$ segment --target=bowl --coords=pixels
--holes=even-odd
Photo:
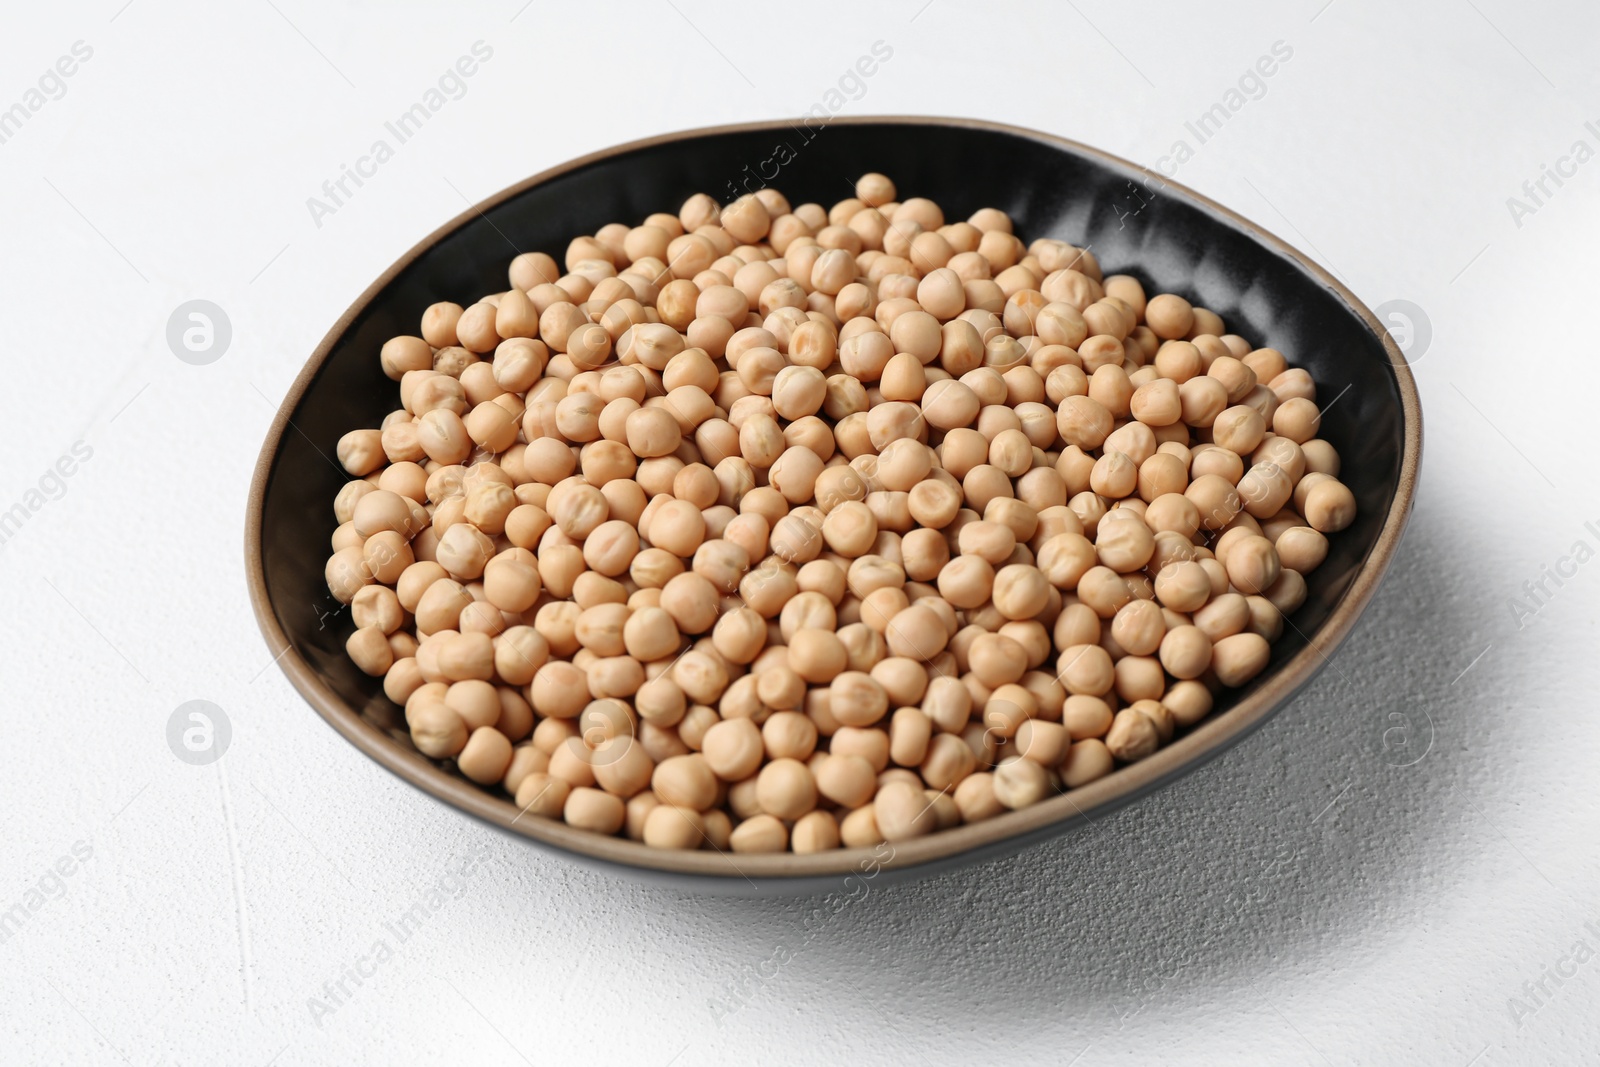
[[[1401,352],[1373,315],[1339,282],[1297,250],[1231,210],[1131,163],[1053,135],[975,120],[876,116],[814,123],[775,121],[674,133],[607,149],[555,167],[485,199],[419,242],[357,298],[310,356],[273,421],[256,466],[248,504],[246,554],[250,594],[262,633],[290,682],[325,720],[365,755],[442,803],[566,858],[701,892],[789,895],[835,888],[852,876],[899,879],[1002,856],[1084,825],[1193,771],[1260,727],[1319,672],[1365,610],[1395,552],[1412,503],[1421,450],[1421,415],[1415,386]],[[1326,409],[1322,433],[1343,456],[1342,477],[1360,504],[1355,524],[1333,537],[1326,562],[1308,577],[1309,595],[1273,649],[1269,667],[1244,689],[1223,693],[1212,716],[1150,757],[1029,808],[896,845],[804,855],[661,851],[532,816],[411,748],[401,710],[346,657],[344,643],[354,624],[323,583],[336,493],[347,477],[332,458],[342,433],[375,425],[398,404],[397,385],[379,369],[378,349],[391,335],[415,333],[422,309],[438,299],[460,300],[504,288],[507,263],[516,251],[544,250],[560,257],[568,240],[616,220],[638,220],[704,190],[725,201],[768,180],[793,201],[830,204],[848,195],[855,175],[887,172],[905,194],[931,197],[957,219],[984,205],[1007,210],[1024,240],[1050,235],[1093,248],[1106,272],[1134,273],[1152,290],[1177,292],[1214,311],[1254,344],[1275,347],[1313,374]]]

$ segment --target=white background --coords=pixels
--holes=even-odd
[[[0,151],[5,395],[0,511],[19,501],[77,440],[94,453],[0,550],[0,698],[7,749],[0,911],[46,881],[50,897],[0,947],[0,1060],[19,1063],[840,1063],[1551,1063],[1591,1058],[1600,1039],[1600,964],[1574,943],[1600,951],[1595,768],[1600,752],[1594,624],[1600,564],[1585,565],[1524,620],[1509,603],[1581,539],[1600,549],[1593,446],[1595,257],[1600,162],[1588,163],[1518,224],[1506,203],[1600,119],[1596,8],[1493,0],[1174,3],[927,4],[519,3],[416,4],[101,0],[13,10],[0,45],[0,109],[81,39],[94,54]],[[1151,165],[1278,40],[1294,56],[1177,174],[1335,269],[1370,306],[1401,298],[1424,308],[1432,338],[1416,364],[1428,427],[1421,494],[1403,550],[1364,622],[1317,682],[1249,743],[1136,808],[1014,859],[868,895],[821,917],[810,902],[704,900],[583,871],[492,834],[389,777],[321,723],[273,666],[246,603],[241,546],[247,477],[283,391],[333,320],[396,256],[467,203],[572,156],[667,130],[804,112],[878,39],[894,52],[845,112],[969,115],[1051,130]],[[494,57],[356,196],[316,227],[305,204],[479,38]],[[443,908],[319,1025],[308,1005],[425,891],[471,856],[487,857]],[[216,301],[232,319],[232,346],[209,367],[180,363],[164,341],[168,315],[194,297]],[[167,718],[190,699],[213,700],[232,721],[232,747],[218,764],[189,767],[167,748]],[[80,841],[93,856],[56,885],[47,872]]]

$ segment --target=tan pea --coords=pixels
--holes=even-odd
[[[1105,743],[1097,738],[1088,738],[1074,743],[1060,767],[1063,784],[1071,789],[1080,787],[1107,775],[1114,769],[1114,757]]]
[[[1041,802],[1050,792],[1049,773],[1042,764],[1023,757],[1013,757],[1000,761],[993,773],[993,787],[995,798],[1003,805],[1013,811]]]
[[[737,853],[775,853],[787,851],[789,844],[789,829],[783,821],[771,815],[757,814],[739,823],[730,834],[730,849]]]
[[[1316,569],[1326,557],[1328,550],[1328,541],[1325,535],[1310,527],[1304,526],[1295,526],[1281,532],[1276,539],[1275,544],[1282,566],[1304,574]]]
[[[817,765],[815,780],[817,791],[829,801],[847,808],[857,808],[869,802],[878,788],[877,773],[872,763],[862,756],[856,754],[833,752]]]
[[[765,765],[757,776],[757,800],[763,812],[781,819],[797,819],[816,807],[818,791],[810,770],[806,764],[794,759],[777,759]]]
[[[1194,679],[1203,674],[1211,664],[1212,642],[1205,632],[1192,624],[1173,628],[1162,637],[1159,650],[1160,661],[1166,671],[1179,679]]]
[[[378,625],[370,625],[356,629],[346,641],[346,652],[364,673],[374,677],[384,675],[394,663],[394,655],[385,632]]]
[[[1261,413],[1253,407],[1241,404],[1224,410],[1217,416],[1212,425],[1213,442],[1219,446],[1242,456],[1251,453],[1260,445],[1265,433],[1265,422]]]
[[[1160,378],[1137,387],[1130,400],[1130,411],[1134,418],[1143,424],[1156,427],[1169,426],[1179,422],[1183,416],[1183,407],[1179,384],[1170,378]]]
[[[901,707],[896,710],[891,720],[890,731],[890,758],[895,764],[905,767],[917,767],[925,760],[933,731],[932,722],[923,711],[914,707]]]
[[[995,575],[992,593],[992,599],[995,607],[1003,617],[1015,620],[1036,618],[1049,602],[1050,586],[1042,572],[1036,567],[1024,564],[1014,564],[1000,568]]]
[[[1057,662],[1057,676],[1070,694],[1081,694],[1099,697],[1109,692],[1114,682],[1114,671],[1110,655],[1102,646],[1091,644],[1080,644],[1062,649]]]
[[[761,729],[749,718],[738,718],[718,722],[707,731],[702,742],[702,752],[705,762],[717,776],[727,781],[741,781],[755,774],[763,761],[764,749]]]
[[[922,789],[907,782],[893,781],[879,789],[873,801],[873,808],[876,825],[885,840],[893,842],[908,840],[927,835],[937,829],[937,817]]]
[[[468,729],[459,716],[441,701],[421,701],[415,709],[408,709],[407,718],[412,742],[420,752],[432,759],[453,758],[463,750],[469,739]]]
[[[1160,747],[1161,741],[1160,731],[1155,721],[1141,710],[1130,707],[1123,709],[1117,713],[1105,738],[1105,746],[1114,757],[1125,762],[1134,762],[1152,754]]]
[[[622,828],[625,816],[625,806],[622,798],[588,786],[582,786],[570,789],[563,806],[563,818],[568,824],[578,828],[606,835],[615,834]],[[529,785],[525,780],[524,787]]]
[[[1057,416],[1058,431],[1065,442],[1086,450],[1099,448],[1113,429],[1113,419],[1110,411],[1097,401],[1087,396],[1067,396],[1061,401]]]
[[[1208,530],[1217,530],[1227,526],[1242,509],[1243,502],[1235,486],[1225,478],[1216,474],[1202,474],[1191,482],[1184,494],[1195,506],[1199,513],[1201,528]]]
[[[787,653],[788,665],[806,681],[815,684],[829,683],[844,670],[847,662],[847,654],[844,646],[837,634],[819,630],[802,630],[794,635],[789,642]]]
[[[1210,577],[1200,563],[1190,560],[1178,560],[1167,564],[1160,569],[1154,581],[1155,595],[1162,605],[1172,610],[1187,613],[1196,611],[1203,607],[1212,595],[1212,585]]]
[[[952,797],[963,823],[974,823],[996,816],[1007,810],[995,795],[993,773],[985,771],[972,774],[961,781],[955,788]]]
[[[1188,301],[1174,294],[1160,294],[1149,300],[1146,307],[1145,320],[1156,336],[1163,339],[1178,339],[1186,336],[1194,322],[1194,309]]]
[[[1113,713],[1109,704],[1102,697],[1083,694],[1074,694],[1067,696],[1063,706],[1062,724],[1073,741],[1103,737],[1113,721]]]
[[[790,832],[790,848],[797,854],[809,854],[838,848],[841,842],[840,827],[834,815],[826,811],[811,811],[797,820]]]
[[[1224,561],[1228,578],[1232,585],[1247,595],[1262,593],[1276,582],[1281,572],[1281,563],[1273,543],[1264,537],[1256,535],[1247,535],[1235,541],[1228,549]]]
[[[882,686],[869,675],[859,671],[846,671],[835,676],[829,684],[830,709],[835,719],[843,725],[854,727],[870,726],[880,721],[888,712],[888,697]]]
[[[715,801],[718,789],[716,776],[704,755],[697,753],[671,757],[657,764],[651,779],[651,789],[662,802],[700,812],[707,811]]]
[[[482,785],[490,785],[502,780],[513,758],[511,742],[502,734],[490,726],[481,726],[472,732],[466,744],[456,758],[458,768],[469,779]]]
[[[1325,534],[1343,530],[1354,521],[1357,505],[1353,494],[1349,488],[1335,478],[1327,477],[1317,483],[1305,494],[1301,508],[1308,524],[1312,529]]]
[[[1245,632],[1223,638],[1215,642],[1212,652],[1212,667],[1222,684],[1235,687],[1243,685],[1265,668],[1270,654],[1270,646],[1267,639],[1256,633]]]
[[[956,787],[962,779],[973,772],[976,766],[977,757],[973,749],[960,734],[951,732],[939,732],[930,740],[927,754],[919,770],[928,787],[944,790]]]

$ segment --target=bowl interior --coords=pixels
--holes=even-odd
[[[465,303],[506,286],[506,265],[516,252],[542,250],[561,260],[568,239],[617,220],[634,222],[705,190],[725,201],[766,178],[794,202],[831,203],[851,195],[854,177],[873,169],[891,175],[902,195],[934,198],[953,222],[986,205],[1007,210],[1024,241],[1045,235],[1092,247],[1106,273],[1134,273],[1152,291],[1175,291],[1214,311],[1255,345],[1275,347],[1314,376],[1325,412],[1322,435],[1336,445],[1360,509],[1354,525],[1332,538],[1328,559],[1308,577],[1309,597],[1273,650],[1271,667],[1247,689],[1225,694],[1209,722],[1165,751],[1168,778],[1241,738],[1243,729],[1207,729],[1291,666],[1299,673],[1287,690],[1270,694],[1274,705],[1309,678],[1330,644],[1317,635],[1385,538],[1399,532],[1391,514],[1420,429],[1405,425],[1409,380],[1395,351],[1323,273],[1271,246],[1270,239],[1221,209],[1116,160],[1039,135],[978,124],[913,120],[865,120],[812,128],[782,123],[664,138],[587,159],[502,194],[442,228],[375,284],[331,333],[288,398],[289,422],[266,448],[252,504],[253,595],[271,641],[274,622],[292,647],[284,668],[331,722],[396,771],[437,777],[429,791],[472,788],[411,750],[400,711],[347,657],[342,646],[352,627],[348,611],[329,595],[322,575],[335,525],[331,501],[347,477],[332,457],[343,432],[376,425],[398,405],[397,384],[383,375],[376,354],[388,337],[416,332],[422,308],[441,299]],[[1132,785],[1114,783],[1142,768],[1136,764],[1089,788],[1050,819],[1008,817],[950,833],[968,835],[963,848],[1004,838],[1015,848],[1071,820],[1155,787],[1159,776],[1143,771]],[[630,842],[611,842],[608,858],[682,870]],[[466,808],[503,825],[516,813],[512,802],[484,795]],[[781,869],[795,875],[851,866],[825,857],[785,857],[814,863]],[[694,854],[699,870],[714,874],[716,855]],[[513,829],[538,837],[550,827],[531,829],[524,818]]]

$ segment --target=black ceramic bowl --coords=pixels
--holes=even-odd
[[[853,872],[919,875],[1009,853],[1064,832],[1160,787],[1238,743],[1310,681],[1349,632],[1392,558],[1411,505],[1421,450],[1421,415],[1412,379],[1399,349],[1351,293],[1297,250],[1210,200],[1099,151],[1046,134],[970,120],[863,117],[809,129],[783,121],[673,134],[607,150],[549,170],[483,201],[427,237],[378,279],[333,326],[290,389],[264,443],[250,494],[246,550],[251,596],[265,638],[290,680],[324,718],[368,756],[414,785],[464,812],[565,856],[651,879],[734,893],[803,892],[834,886]],[[1221,314],[1229,328],[1311,370],[1327,410],[1322,431],[1343,456],[1342,476],[1360,503],[1354,525],[1333,537],[1327,562],[1309,576],[1309,597],[1273,650],[1271,666],[1246,689],[1225,694],[1210,718],[1151,757],[1034,807],[895,846],[807,855],[740,855],[660,851],[526,816],[505,796],[481,789],[411,749],[400,710],[349,661],[342,646],[353,624],[323,584],[336,493],[347,478],[330,458],[342,433],[375,425],[397,405],[397,386],[381,372],[376,354],[386,338],[415,332],[422,308],[439,299],[462,301],[502,288],[513,251],[547,250],[559,259],[571,237],[675,207],[700,190],[727,200],[764,174],[794,202],[832,203],[847,196],[856,175],[887,172],[905,195],[932,197],[954,220],[984,205],[1007,210],[1024,240],[1048,235],[1092,248],[1106,272],[1134,273],[1150,291],[1173,291]]]

